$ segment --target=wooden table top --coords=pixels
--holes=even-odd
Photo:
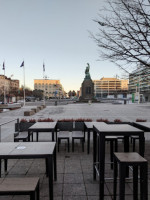
[[[134,123],[142,126],[148,128],[150,128],[150,122],[134,122]]]
[[[56,143],[57,142],[23,142],[19,143],[9,142],[2,142],[4,143],[0,143],[0,156],[18,156],[16,155],[22,156],[20,155],[28,156],[35,155],[39,156],[46,155],[51,155],[53,154]]]
[[[93,129],[93,126],[99,124],[101,126],[106,126],[108,125],[104,122],[84,122],[87,128],[89,129]]]
[[[113,132],[111,133],[118,132],[127,132],[125,133],[130,132],[137,132],[142,133],[143,131],[130,125],[126,124],[118,124],[104,125],[106,126],[96,123],[98,124],[94,124],[94,127],[98,130],[96,131],[103,132]]]
[[[55,129],[57,122],[36,122],[35,124],[30,127],[29,126],[29,130],[35,129],[39,129],[37,130],[42,129]]]

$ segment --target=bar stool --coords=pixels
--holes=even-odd
[[[85,133],[82,131],[72,131],[72,152],[74,152],[74,140],[78,139],[79,140],[81,141],[82,145],[82,150],[84,153],[84,145],[85,137]]]
[[[114,136],[107,136],[105,137],[105,141],[106,141],[110,142],[110,155],[111,169],[113,169],[113,157],[114,149],[116,153],[117,151],[118,153],[118,137]],[[115,148],[114,147],[115,144]]]
[[[133,145],[132,151],[135,152],[135,144],[136,140],[139,140],[139,137],[137,136],[133,136],[135,135],[129,137],[131,137],[131,142]],[[143,139],[145,140],[145,138]],[[146,141],[144,141],[144,142],[145,142]],[[144,144],[144,146],[145,146],[145,145]]]
[[[70,132],[68,131],[61,131],[59,132],[58,133],[58,138],[57,136],[58,144],[58,153],[59,151],[59,146],[61,142],[61,140],[67,140],[68,152],[70,151]]]
[[[148,163],[146,159],[145,159],[136,152],[132,152],[128,153],[114,153],[114,200],[116,200],[117,181],[117,162],[119,165],[119,174],[120,178],[119,191],[119,200],[125,200],[125,183],[126,171],[126,167],[132,166],[133,168],[133,199],[136,200],[138,199],[138,167],[140,167],[140,200],[147,200],[148,198],[148,175],[147,177],[148,171]]]

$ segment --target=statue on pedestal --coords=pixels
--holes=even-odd
[[[90,67],[89,63],[87,63],[87,66],[85,70],[85,79],[91,79],[89,71]]]

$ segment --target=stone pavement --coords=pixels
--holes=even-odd
[[[58,180],[54,184],[54,200],[98,200],[99,188],[98,181],[93,181],[93,177],[92,172],[93,172],[92,161],[93,158],[92,153],[92,137],[91,140],[91,151],[89,155],[87,154],[85,145],[85,152],[83,153],[81,148],[81,144],[76,142],[75,145],[75,152],[67,153],[67,144],[63,141],[60,146],[60,151],[57,155],[58,176]],[[55,106],[48,106],[36,114],[30,117],[24,117],[23,114],[24,110],[31,109],[29,105],[18,110],[8,111],[0,114],[1,123],[6,122],[13,119],[20,118],[20,119],[25,118],[29,119],[34,118],[36,119],[41,118],[47,118],[47,117],[55,119],[70,118],[92,118],[94,121],[98,118],[106,118],[110,120],[114,119],[119,118],[126,121],[135,121],[136,118],[140,118],[147,119],[148,122],[150,118],[150,111],[149,113],[150,106],[149,104],[135,105],[123,105],[101,104],[94,104],[90,105],[86,104],[71,104],[73,105]],[[40,200],[48,200],[48,180],[45,174],[45,161],[41,159],[19,160],[8,160],[8,172],[7,177],[26,176],[40,176]],[[2,141],[6,142],[13,141],[14,122],[2,126]],[[105,187],[105,200],[111,200],[113,192],[113,185],[112,180],[106,180]],[[132,199],[132,180],[128,180],[126,186],[126,199],[128,200]],[[0,200],[29,200],[29,197],[25,196],[12,196],[6,197],[0,197]],[[145,157],[150,163],[150,141],[146,140],[146,148]],[[113,172],[110,168],[110,164],[106,164],[106,177],[113,177]],[[43,134],[39,137],[39,141],[46,141],[50,140],[49,135]],[[109,162],[109,142],[106,147],[106,162]],[[123,144],[119,141],[119,151],[122,151]],[[149,199],[150,197],[150,189],[149,191]],[[4,177],[4,170],[2,175]],[[150,175],[149,180],[150,182]]]

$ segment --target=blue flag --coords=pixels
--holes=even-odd
[[[20,67],[24,67],[24,61],[23,61]]]
[[[5,62],[3,62],[3,68],[1,69],[5,70]]]
[[[45,72],[45,64],[43,62],[43,72]]]

